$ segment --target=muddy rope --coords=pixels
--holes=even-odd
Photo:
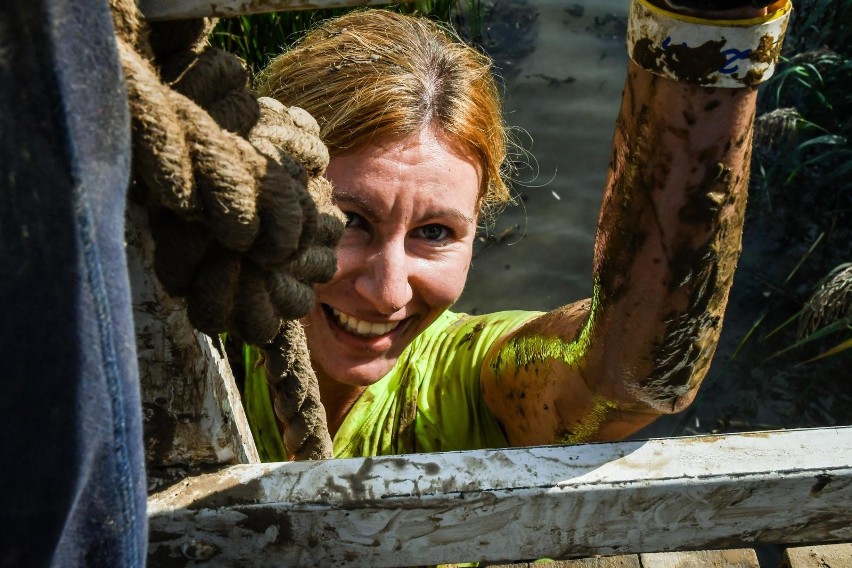
[[[277,415],[285,427],[285,448],[296,459],[331,458],[331,443],[301,324],[293,320],[309,312],[314,302],[313,283],[329,281],[336,268],[334,248],[343,231],[344,217],[331,201],[331,186],[322,176],[330,160],[313,117],[300,109],[285,107],[273,99],[255,98],[247,88],[247,74],[239,58],[207,44],[212,21],[200,20],[146,24],[132,0],[111,0],[119,51],[126,78],[132,120],[134,185],[130,194],[148,204],[155,247],[155,272],[168,293],[186,299],[188,318],[197,329],[211,336],[224,332],[262,348]]]

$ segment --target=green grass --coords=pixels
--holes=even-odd
[[[785,51],[774,76],[762,87],[759,102],[752,191],[770,214],[794,201],[800,205],[793,218],[788,217],[794,235],[801,240],[790,247],[791,254],[775,259],[795,267],[782,282],[772,285],[776,291],[737,348],[735,355],[758,333],[773,311],[784,321],[761,338],[782,342],[769,359],[785,356],[790,365],[815,361],[849,352],[852,347],[852,309],[832,312],[833,316],[814,329],[793,325],[808,313],[807,308],[842,262],[852,261],[849,241],[850,205],[852,198],[852,40],[852,0],[802,0],[796,3],[796,10],[785,44]],[[848,291],[849,287],[835,284],[830,290]],[[800,309],[790,309],[797,303]]]
[[[278,12],[223,19],[218,23],[211,36],[213,44],[237,55],[246,62],[253,75],[263,68],[270,59],[283,51],[319,21],[359,8],[338,8],[333,9]],[[413,2],[390,4],[385,7],[404,13],[419,13],[452,25],[462,37],[475,44],[481,40],[484,6],[481,0],[420,0]]]

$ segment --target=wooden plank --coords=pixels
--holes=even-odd
[[[139,0],[139,6],[144,16],[149,20],[171,20],[208,17],[219,17],[224,18],[237,16],[270,12],[308,10],[347,7],[382,5],[410,2],[415,0],[396,0],[392,2],[388,0],[215,0]]]
[[[639,557],[642,568],[760,568],[756,553],[751,549],[729,549],[723,550],[651,553],[640,554]]]
[[[547,563],[544,567],[537,564],[531,564],[531,568],[642,568],[638,555],[620,555],[618,556],[602,556],[570,560],[564,560]]]
[[[789,568],[852,568],[852,543],[798,547],[785,549],[784,567]]]
[[[398,566],[470,561],[511,562],[518,559],[553,558],[748,546],[753,543],[845,542],[852,538],[852,427],[832,428],[626,442],[411,455],[301,463],[232,466],[216,474],[194,477],[151,497],[149,504],[152,563],[180,564],[187,550],[203,549],[220,564],[268,566]]]
[[[196,466],[218,464],[258,463],[259,459],[230,367],[219,352],[211,338],[196,331],[189,322],[183,301],[169,296],[162,288],[153,271],[153,246],[146,210],[129,202],[126,219],[126,239],[142,397],[146,462],[149,468],[149,486],[157,486],[157,468],[176,466]]]
[[[538,562],[529,562],[506,564],[492,564],[488,563],[480,564],[481,568],[642,568],[638,555],[619,555],[617,556],[601,556],[567,560],[557,560],[551,561],[543,559]],[[454,565],[447,565],[446,566],[451,567]]]

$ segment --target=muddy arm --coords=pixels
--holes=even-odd
[[[660,413],[682,411],[692,400],[708,368],[720,334],[722,319],[739,252],[747,194],[756,89],[707,89],[659,78],[631,64],[623,104],[615,132],[611,169],[596,238],[594,276],[600,311],[591,322],[591,346],[588,352],[589,381],[598,394],[638,410]]]
[[[739,252],[747,191],[756,90],[704,88],[655,76],[631,62],[614,139],[608,179],[595,243],[594,294],[592,300],[564,307],[538,318],[492,349],[484,370],[482,387],[486,402],[502,423],[512,445],[573,442],[623,438],[662,414],[676,412],[689,405],[707,371],[719,337],[726,302]]]

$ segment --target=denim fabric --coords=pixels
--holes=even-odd
[[[145,487],[138,378],[128,280],[123,240],[125,194],[129,176],[130,148],[127,101],[106,0],[3,0],[0,4],[0,350],[0,566],[144,566],[146,540]]]

